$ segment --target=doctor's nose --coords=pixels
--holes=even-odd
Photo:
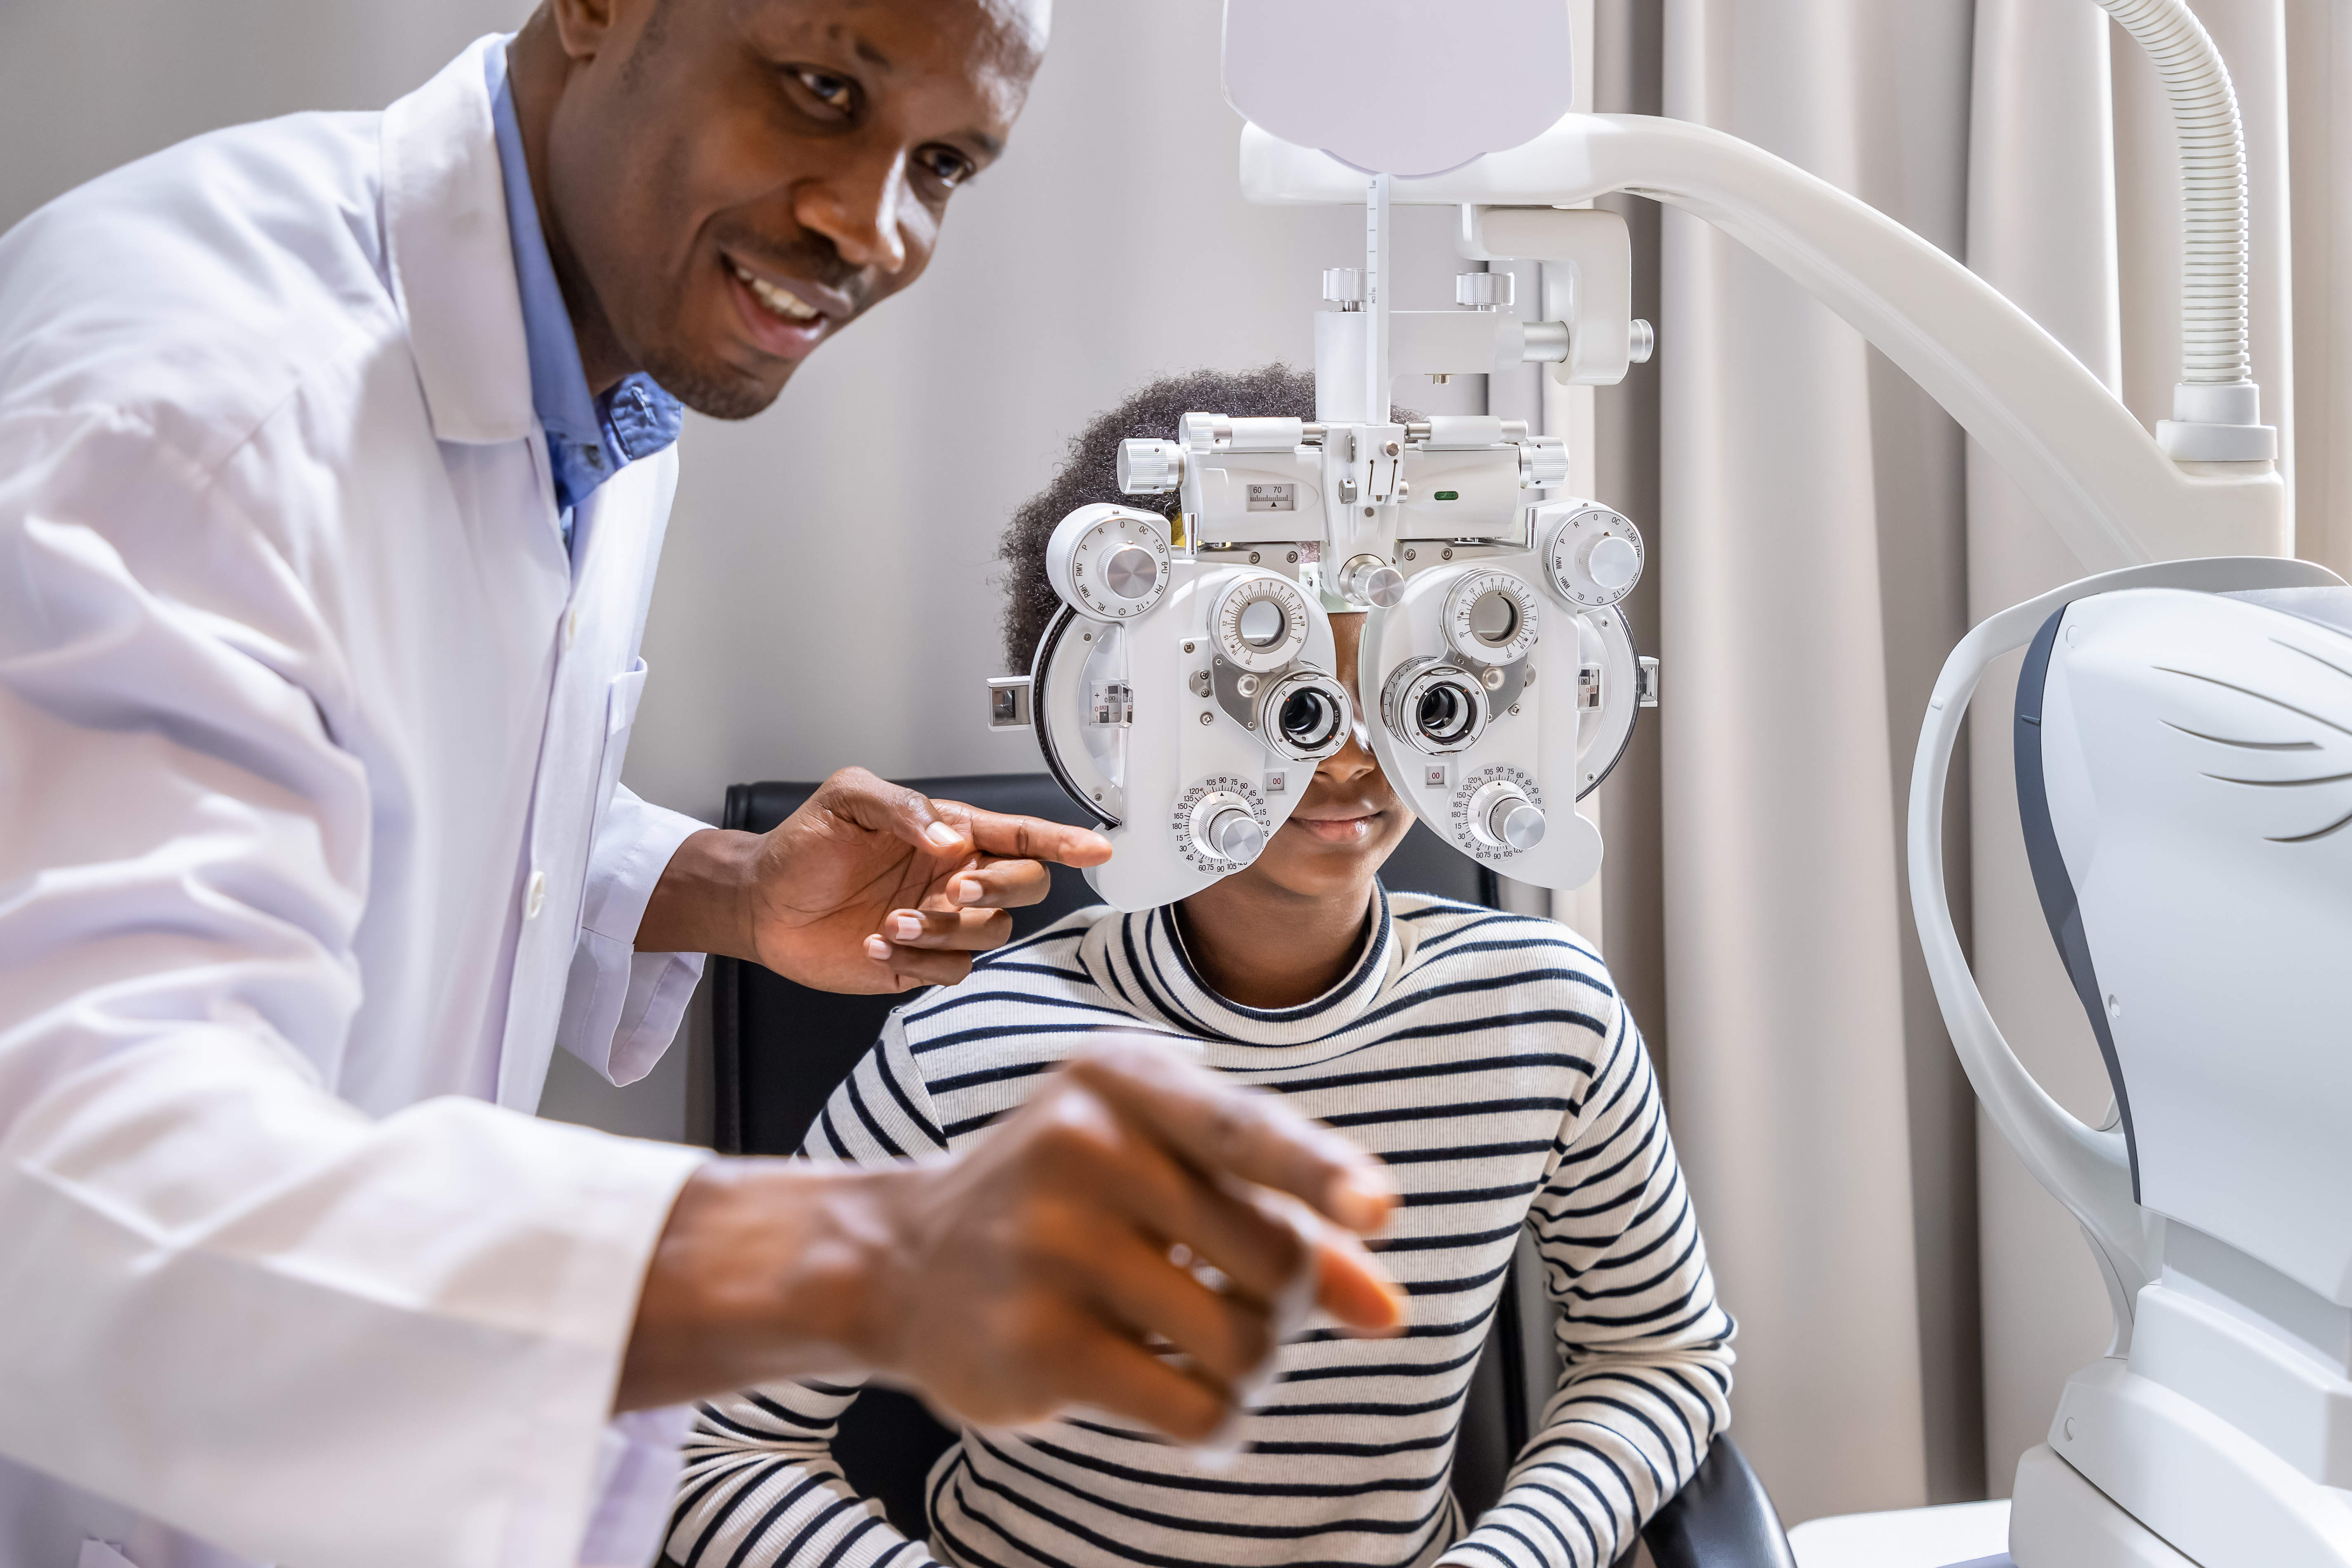
[[[903,160],[894,160],[886,167],[847,169],[835,176],[808,183],[794,195],[794,218],[803,228],[826,237],[849,265],[896,275],[906,268],[909,253],[899,220],[910,201]]]

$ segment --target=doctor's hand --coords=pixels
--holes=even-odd
[[[1298,1116],[1276,1097],[1232,1083],[1156,1044],[1129,1039],[1088,1052],[1045,1080],[1024,1107],[955,1155],[866,1170],[772,1160],[711,1161],[687,1184],[654,1255],[623,1373],[617,1407],[662,1404],[792,1376],[858,1368],[919,1391],[950,1415],[993,1426],[1032,1422],[1081,1403],[1195,1443],[1213,1435],[1244,1402],[1286,1324],[1276,1302],[1316,1303],[1359,1331],[1392,1331],[1402,1323],[1401,1298],[1356,1237],[1384,1226],[1397,1200],[1380,1163],[1335,1131]],[[1211,1265],[1222,1280],[1206,1283],[1187,1263]]]
[[[1108,859],[1111,846],[1093,831],[938,801],[854,767],[834,774],[791,816],[765,836],[710,829],[688,837],[666,868],[641,921],[635,945],[645,952],[703,952],[749,959],[808,986],[841,993],[885,993],[965,979],[975,953],[1002,945],[1012,934],[1010,909],[1041,901],[1051,886],[1045,861],[1086,868]]]

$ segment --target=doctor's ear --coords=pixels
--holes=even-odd
[[[619,38],[646,25],[646,18],[632,13],[656,13],[675,0],[544,0],[541,12],[551,23],[566,56],[577,62],[594,58]]]

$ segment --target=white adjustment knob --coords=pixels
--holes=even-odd
[[[1532,848],[1543,840],[1548,825],[1543,812],[1518,784],[1506,780],[1494,780],[1483,784],[1472,795],[1467,815],[1472,836],[1487,847],[1520,852]]]
[[[1162,440],[1130,439],[1122,442],[1117,458],[1116,474],[1122,494],[1160,494],[1177,489],[1183,475],[1183,449],[1175,443]]]
[[[1456,304],[1481,310],[1493,310],[1514,304],[1516,279],[1512,273],[1489,271],[1456,274],[1454,298]]]
[[[1569,454],[1564,438],[1548,436],[1530,436],[1518,442],[1520,460],[1520,483],[1522,488],[1538,489],[1557,486],[1566,481],[1569,468]]]
[[[1176,822],[1180,850],[1206,870],[1222,876],[1249,864],[1263,852],[1267,836],[1255,803],[1236,787],[1198,787],[1178,803]],[[1209,784],[1232,785],[1232,780],[1211,780]]]
[[[1586,553],[1585,563],[1588,574],[1603,592],[1621,593],[1631,588],[1640,576],[1643,563],[1641,551],[1627,539],[1612,535],[1598,540]]]
[[[1355,268],[1334,268],[1325,269],[1322,276],[1322,297],[1325,301],[1339,303],[1344,310],[1360,309],[1366,297],[1366,277],[1363,269]]]
[[[1552,587],[1560,597],[1580,609],[1601,608],[1622,600],[1641,579],[1646,554],[1639,531],[1623,516],[1609,509],[1589,503],[1571,503],[1574,507],[1552,532],[1544,554]]]
[[[1057,525],[1046,547],[1047,577],[1057,595],[1081,616],[1097,622],[1115,623],[1146,614],[1166,595],[1171,579],[1171,551],[1164,520],[1125,508],[1098,503],[1076,510]]]
[[[1402,574],[1378,554],[1363,553],[1351,557],[1342,565],[1336,581],[1339,595],[1352,603],[1382,608],[1391,608],[1402,599],[1405,583]]]

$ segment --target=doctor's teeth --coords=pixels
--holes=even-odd
[[[754,294],[770,311],[791,321],[804,321],[815,319],[822,313],[790,292],[755,276],[739,264],[732,268],[736,275]]]

